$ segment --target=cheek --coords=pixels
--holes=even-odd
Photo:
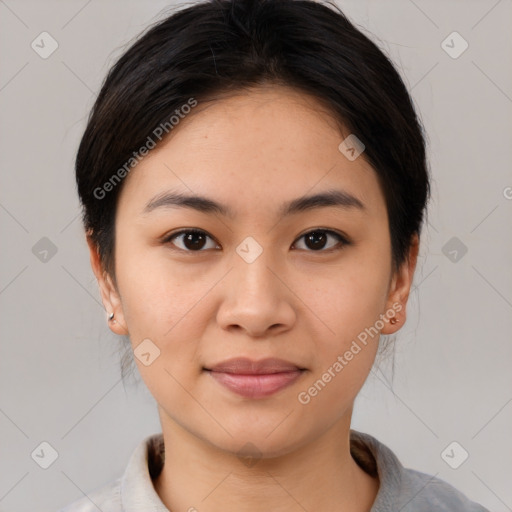
[[[200,353],[201,348],[199,342],[204,336],[204,332],[214,313],[208,291],[222,276],[222,272],[218,275],[206,271],[207,265],[173,262],[160,249],[148,248],[144,250],[120,253],[125,255],[118,259],[117,274],[124,316],[133,350],[145,339],[151,340],[160,350],[160,356],[148,368],[136,361],[141,374],[151,389],[151,381],[167,382],[170,377],[165,371],[164,367],[184,383],[195,377],[199,367]]]
[[[124,316],[134,354],[134,359],[140,374],[149,390],[155,397],[172,396],[174,401],[184,408],[190,407],[189,400],[180,385],[191,388],[199,370],[196,340],[200,339],[200,333],[204,326],[200,322],[203,317],[201,298],[209,288],[204,282],[182,272],[177,272],[176,267],[154,250],[144,254],[133,252],[119,259],[117,272]],[[146,365],[143,358],[137,355],[150,352],[150,364]]]
[[[318,275],[314,281],[302,282],[297,291],[297,295],[302,298],[315,317],[322,333],[335,343],[349,340],[356,336],[361,330],[374,324],[381,314],[386,304],[389,279],[389,272],[385,264],[373,265],[363,255],[359,254],[339,265],[329,267],[323,275]],[[300,278],[296,282],[301,283]]]
[[[141,246],[140,241],[133,240],[127,235],[122,234],[118,238],[116,269],[125,322],[134,344],[138,338],[153,337],[157,340],[161,339],[163,333],[169,331],[185,313],[188,305],[187,294],[195,280],[190,281],[189,286],[185,290],[182,276],[178,273],[172,271],[172,267],[156,248],[141,248],[129,250],[129,247]]]
[[[373,365],[378,348],[380,329],[375,329],[385,304],[387,284],[387,275],[379,270],[371,271],[353,266],[350,275],[341,272],[312,292],[306,302],[321,320],[313,320],[320,327],[310,334],[315,340],[315,363],[310,377],[299,391],[297,399],[311,414],[329,416],[333,422],[342,415],[354,400],[369,374]]]
[[[328,409],[336,403],[335,411],[343,411],[355,397],[364,383],[373,365],[378,348],[379,332],[382,328],[379,321],[386,303],[389,277],[388,262],[384,257],[376,262],[372,252],[360,251],[355,258],[346,257],[343,263],[329,269],[328,274],[313,287],[304,286],[300,292],[301,296],[308,297],[305,301],[315,314],[314,321],[319,327],[311,335],[316,337],[315,348],[315,365],[311,376],[302,390],[304,401],[311,400],[313,405],[308,408],[318,410]]]

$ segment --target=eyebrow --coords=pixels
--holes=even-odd
[[[323,192],[308,196],[303,196],[285,203],[281,207],[278,213],[279,218],[302,212],[324,207],[336,207],[344,209],[350,209],[354,208],[365,212],[365,207],[361,201],[351,194],[345,191],[335,189],[331,189]],[[157,195],[150,200],[146,205],[142,213],[147,214],[157,209],[164,208],[175,208],[177,207],[188,208],[204,213],[217,213],[227,217],[234,218],[235,214],[230,208],[210,198],[198,195],[191,195],[172,191],[168,191]]]

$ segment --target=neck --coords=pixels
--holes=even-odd
[[[362,470],[350,455],[350,421],[340,421],[320,437],[279,457],[243,458],[234,453],[224,451],[193,435],[168,418],[162,423],[166,455],[163,469],[154,482],[155,489],[162,501],[170,511],[180,511],[221,512],[234,507],[241,512],[253,512],[267,510],[278,512],[300,512],[316,510],[366,512],[370,510],[378,491],[379,481]]]

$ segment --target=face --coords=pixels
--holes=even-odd
[[[95,249],[90,243],[92,267],[97,275],[106,309],[115,313],[114,333],[129,334],[140,374],[157,402],[163,429],[177,427],[210,444],[235,453],[249,440],[265,455],[277,456],[318,439],[337,422],[349,421],[353,403],[374,362],[380,333],[392,333],[402,325],[417,253],[396,272],[392,271],[391,246],[386,205],[376,175],[362,155],[351,162],[337,147],[349,133],[341,134],[333,119],[315,100],[286,88],[268,87],[198,107],[176,127],[167,141],[150,152],[127,176],[117,204],[115,264],[117,288],[103,274]],[[206,370],[237,356],[251,359],[278,358],[297,366],[301,371],[240,378]],[[210,202],[190,201],[185,205],[176,204],[176,194],[206,197]],[[399,320],[394,326],[388,319],[393,316]],[[315,201],[306,198],[325,193]]]

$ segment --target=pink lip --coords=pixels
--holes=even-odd
[[[258,361],[254,361],[247,358],[235,358],[223,362],[212,367],[211,369],[205,368],[214,379],[232,391],[242,396],[250,398],[263,398],[271,395],[295,382],[302,374],[304,369],[290,362],[275,358],[269,358]]]

